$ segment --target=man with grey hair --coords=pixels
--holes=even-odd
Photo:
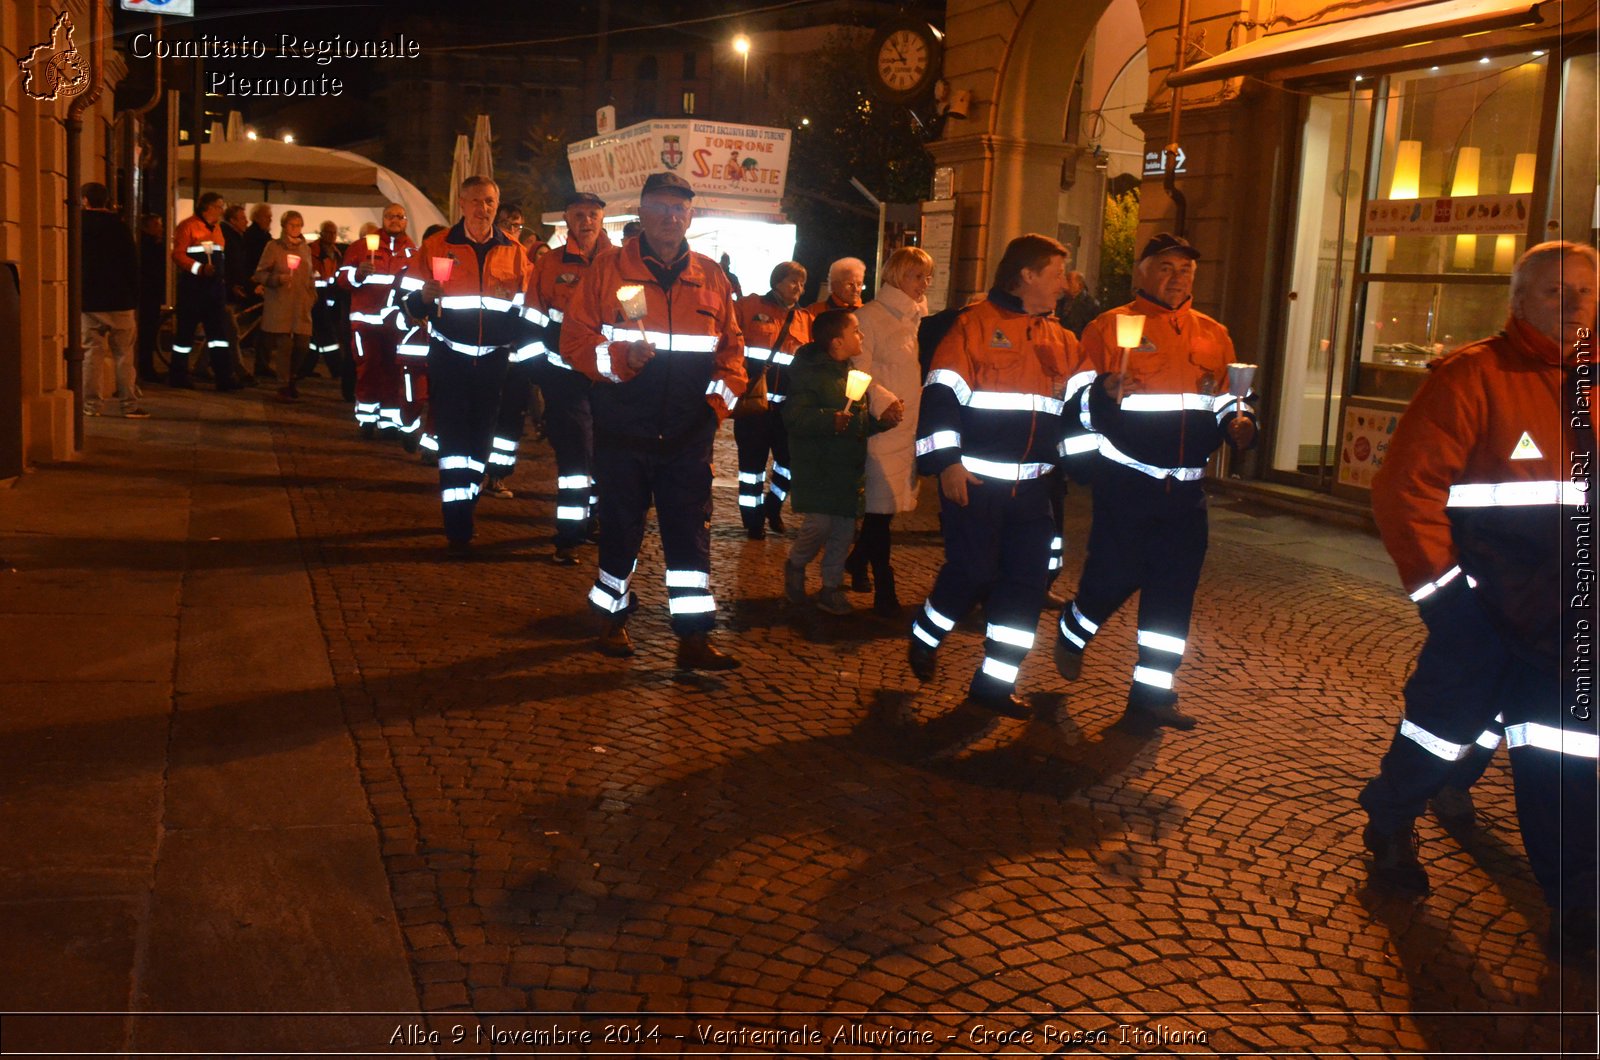
[[[853,257],[844,257],[833,262],[829,269],[827,294],[806,309],[812,319],[823,312],[831,310],[853,310],[863,305],[862,294],[865,283],[866,264],[861,260]]]
[[[1592,494],[1595,487],[1595,438],[1592,415],[1597,272],[1594,248],[1557,241],[1529,249],[1513,272],[1510,317],[1501,333],[1463,347],[1435,367],[1402,418],[1373,486],[1373,510],[1380,532],[1428,634],[1404,693],[1405,711],[1378,773],[1358,799],[1370,818],[1364,833],[1374,885],[1417,896],[1428,894],[1428,878],[1418,859],[1414,821],[1444,784],[1471,783],[1503,734],[1511,759],[1520,827],[1531,865],[1553,914],[1547,942],[1550,957],[1568,962],[1593,957],[1596,931],[1596,736],[1592,680],[1595,651]]]

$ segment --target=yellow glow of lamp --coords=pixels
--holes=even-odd
[[[1454,197],[1475,196],[1479,193],[1479,181],[1481,157],[1480,149],[1473,147],[1462,147],[1458,153],[1453,184],[1451,190]],[[1477,245],[1476,234],[1463,234],[1456,237],[1453,258],[1453,264],[1456,269],[1471,270],[1475,264]]]
[[[368,233],[365,237],[366,248],[369,252],[374,252],[378,249],[380,238],[377,233]]]
[[[1411,140],[1403,140],[1398,143],[1395,167],[1391,183],[1390,199],[1414,199],[1419,197],[1420,187],[1420,166],[1422,146],[1421,141]]]
[[[853,404],[864,397],[872,381],[872,376],[868,373],[852,369],[848,371],[845,390],[847,399],[846,410],[848,411]]]
[[[1516,154],[1510,189],[1510,194],[1530,194],[1533,188],[1536,163],[1536,154],[1529,152]],[[1493,268],[1496,273],[1511,273],[1514,264],[1516,236],[1512,234],[1502,234],[1497,236],[1494,251]]]
[[[1116,317],[1116,332],[1117,344],[1122,350],[1118,371],[1118,405],[1122,400],[1122,381],[1126,375],[1130,349],[1141,344],[1146,317],[1140,314],[1121,314]]]

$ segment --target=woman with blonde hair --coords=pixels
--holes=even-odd
[[[875,584],[874,611],[888,618],[901,613],[890,558],[890,527],[894,514],[916,508],[915,442],[922,382],[917,339],[919,321],[929,312],[925,298],[935,265],[930,255],[916,246],[895,249],[883,267],[877,298],[855,311],[862,335],[862,355],[854,359],[855,367],[872,375],[874,384],[869,400],[875,415],[898,397],[905,402],[904,417],[896,427],[869,437],[865,493],[865,513],[856,546],[846,563],[853,591],[866,591]]]
[[[307,363],[312,329],[312,308],[316,298],[314,283],[315,270],[309,246],[303,235],[304,220],[300,212],[289,210],[280,216],[281,236],[267,244],[256,267],[252,281],[263,288],[262,332],[265,338],[267,356],[285,384],[276,394],[281,402],[298,400],[295,373],[298,366]]]

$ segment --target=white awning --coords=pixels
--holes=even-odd
[[[1168,77],[1168,85],[1179,87],[1364,52],[1422,43],[1487,31],[1542,23],[1540,9],[1549,0],[1442,0],[1432,3],[1414,4],[1381,12],[1272,33],[1201,62]]]

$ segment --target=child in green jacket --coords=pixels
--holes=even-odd
[[[813,341],[796,352],[782,417],[790,439],[791,499],[793,510],[805,517],[785,564],[785,592],[791,603],[805,603],[805,567],[822,550],[822,589],[816,605],[828,614],[846,614],[853,610],[842,589],[845,559],[856,532],[856,521],[861,512],[868,436],[899,424],[905,404],[897,398],[876,419],[870,414],[865,398],[847,410],[846,384],[851,358],[862,353],[862,339],[855,313],[836,309],[819,314],[812,326]]]

